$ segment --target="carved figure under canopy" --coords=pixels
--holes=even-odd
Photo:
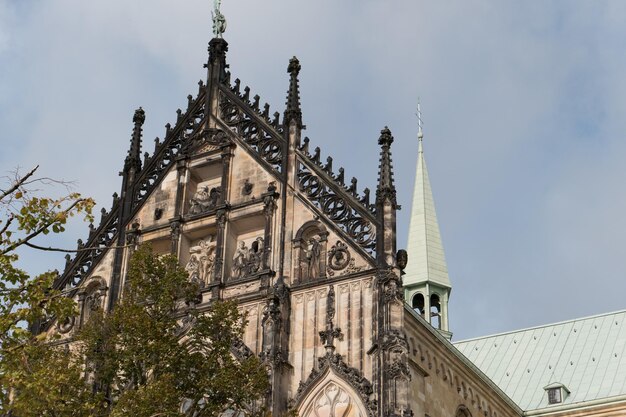
[[[204,186],[199,188],[191,199],[190,202],[189,214],[198,214],[209,211],[213,209],[217,206],[218,201],[221,194],[221,187],[216,187],[209,190],[208,186]]]
[[[314,238],[310,238],[303,249],[304,258],[302,267],[305,268],[302,275],[305,278],[316,278],[320,276],[320,266],[321,246],[320,241]]]

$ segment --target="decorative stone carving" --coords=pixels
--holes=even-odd
[[[329,260],[328,261],[328,265],[332,270],[338,271],[343,269],[347,267],[351,259],[351,255],[346,245],[342,241],[337,241],[337,244],[333,245],[328,253]]]
[[[215,187],[209,190],[208,186],[203,186],[198,189],[193,196],[190,201],[190,206],[188,214],[194,215],[199,214],[215,209],[221,195],[221,187]]]
[[[62,322],[57,323],[57,328],[60,334],[65,334],[71,331],[75,323],[75,318],[73,315],[72,317],[68,317]]]
[[[327,255],[326,250],[328,233],[323,225],[317,220],[311,220],[302,225],[298,231],[293,241],[294,245],[294,259],[296,260],[295,271],[295,282],[303,282],[326,277],[326,265]]]
[[[406,250],[402,249],[397,251],[396,258],[396,264],[400,270],[404,270],[406,267],[408,263],[408,254]]]
[[[192,282],[196,282],[202,286],[205,286],[210,283],[215,263],[215,243],[212,236],[210,236],[205,239],[200,241],[189,249],[190,257],[184,269],[189,273],[189,277]]]
[[[238,296],[249,293],[259,291],[259,285],[258,281],[254,281],[230,287],[225,288],[223,292],[225,298],[228,298]]]
[[[251,349],[240,339],[235,339],[231,346],[231,351],[236,358],[240,360],[247,359],[255,355],[254,354]]]
[[[242,195],[244,195],[246,196],[251,194],[254,186],[255,185],[248,180],[250,179],[246,179],[242,188]]]
[[[85,301],[85,309],[87,313],[87,319],[91,313],[100,309],[102,304],[102,299],[103,295],[97,290],[86,296]]]
[[[301,253],[301,264],[302,272],[301,276],[305,279],[310,279],[320,277],[320,265],[321,245],[318,238],[312,236],[306,243]]]
[[[334,288],[331,284],[327,295],[326,306],[326,327],[324,331],[320,331],[319,334],[322,343],[326,349],[328,354],[332,354],[335,350],[334,341],[336,339],[342,339],[342,334],[341,329],[334,326],[333,320],[335,315],[335,295]]]
[[[249,249],[244,241],[240,241],[234,255],[232,260],[231,277],[236,279],[239,278],[243,278],[253,274],[261,270],[264,247],[264,242],[263,237],[257,237],[252,243]]]
[[[303,417],[331,416],[334,417],[363,417],[355,405],[352,397],[340,386],[333,382],[329,382],[316,396],[312,402],[303,413]]]
[[[377,404],[376,400],[370,399],[373,392],[372,385],[363,375],[358,369],[349,366],[343,359],[342,355],[333,353],[327,352],[325,356],[318,358],[318,366],[312,370],[306,381],[300,383],[294,400],[295,404],[299,403],[303,398],[317,383],[321,381],[327,370],[330,369],[343,380],[347,382],[356,392],[365,405],[366,410],[368,416],[372,417],[376,415]]]
[[[393,301],[404,303],[404,299],[402,285],[400,277],[397,276],[393,270],[385,270],[380,272],[377,278],[378,282],[382,290],[384,297],[384,301],[387,303]]]

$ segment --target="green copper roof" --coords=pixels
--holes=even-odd
[[[455,346],[525,411],[608,398],[626,394],[626,310],[511,332],[456,342]],[[560,383],[569,390],[561,404],[550,405],[545,388]]]

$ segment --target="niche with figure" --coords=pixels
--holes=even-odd
[[[327,241],[328,232],[324,226],[318,221],[309,221],[299,229],[293,242],[295,266],[294,271],[294,280],[296,283],[305,282],[326,277]]]
[[[181,244],[181,253],[180,258],[184,261],[185,269],[188,272],[190,281],[194,282],[199,284],[201,288],[206,287],[212,280],[215,265],[216,253],[216,240],[215,231],[206,231],[190,233],[183,237]]]
[[[91,279],[91,281],[83,291],[79,293],[79,299],[81,301],[81,324],[87,323],[91,316],[97,311],[103,307],[104,296],[105,296],[107,290],[107,286],[105,282],[102,278],[96,277]]]
[[[252,277],[268,269],[266,253],[270,250],[266,246],[264,220],[263,216],[253,216],[236,220],[232,222],[229,230],[225,263],[225,273],[228,278],[227,281],[235,281]]]
[[[221,164],[216,162],[209,162],[211,163],[190,167],[186,193],[184,213],[187,215],[197,215],[213,211],[222,200],[221,179]]]

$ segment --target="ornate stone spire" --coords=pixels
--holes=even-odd
[[[141,170],[141,148],[142,130],[142,126],[145,120],[145,111],[140,107],[135,112],[133,118],[134,126],[131,140],[131,144],[124,165],[124,172],[127,173],[133,168],[135,173]]]
[[[394,209],[397,209],[396,196],[396,191],[393,179],[393,169],[390,148],[394,139],[390,131],[386,125],[382,131],[378,142],[381,147],[381,151],[379,165],[378,185],[376,192],[376,199],[377,203],[382,203],[386,200],[390,201]]]
[[[290,75],[290,80],[289,89],[287,94],[286,107],[284,115],[284,125],[288,126],[291,120],[295,120],[299,127],[302,127],[302,114],[300,105],[299,82],[298,77],[301,67],[298,59],[294,56],[289,62],[287,71]]]

